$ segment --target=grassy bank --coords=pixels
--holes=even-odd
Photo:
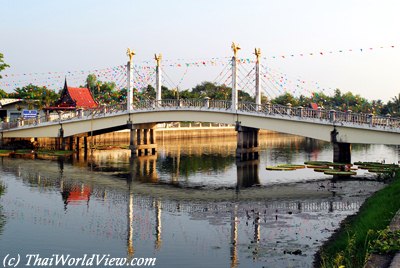
[[[327,244],[323,246],[317,259],[316,267],[330,268],[347,267],[345,268],[356,267],[363,267],[368,254],[368,245],[378,237],[377,231],[384,229],[389,225],[392,218],[400,208],[400,172],[396,172],[395,177],[391,183],[376,193],[365,201],[357,215],[350,217],[345,221],[344,225],[332,238]]]
[[[51,155],[62,156],[66,156],[70,155],[74,153],[74,151],[66,150],[41,150],[35,151],[31,149],[19,149],[17,150],[0,150],[0,156],[8,156],[12,154],[17,155],[32,154],[36,153],[37,154]]]

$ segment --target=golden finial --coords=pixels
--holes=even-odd
[[[261,54],[261,49],[259,48],[255,48],[255,50],[254,54],[256,57],[257,62],[259,62]]]
[[[156,59],[157,65],[159,68],[160,64],[162,58],[162,54],[160,53],[159,55],[155,54],[154,57],[155,61]]]
[[[240,44],[235,44],[233,41],[231,47],[234,53],[234,54],[235,59],[237,55],[237,51],[241,49],[239,45]]]
[[[135,52],[129,48],[127,49],[127,53],[126,53],[129,58],[129,62],[132,62],[132,59],[135,54]]]

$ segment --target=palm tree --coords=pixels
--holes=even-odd
[[[398,96],[393,97],[392,100],[392,109],[391,109],[394,114],[399,114],[400,110],[400,94],[399,92]]]

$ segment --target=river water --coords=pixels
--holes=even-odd
[[[6,256],[34,254],[49,258],[54,254],[68,254],[77,258],[87,254],[106,254],[110,257],[144,258],[156,257],[156,267],[312,267],[313,256],[323,242],[328,239],[346,216],[356,213],[363,201],[375,191],[383,187],[383,183],[371,180],[375,176],[365,171],[358,171],[358,175],[350,179],[332,180],[332,177],[306,169],[281,172],[264,170],[266,166],[284,163],[302,163],[308,160],[332,160],[332,148],[330,144],[288,135],[272,134],[261,137],[259,161],[235,162],[235,138],[213,138],[159,141],[158,155],[131,160],[129,151],[119,149],[95,151],[86,156],[78,155],[62,160],[48,160],[4,157],[0,159],[0,180],[6,187],[6,191],[0,198],[0,261]],[[359,145],[352,148],[352,161],[374,161],[397,162],[399,158],[398,147],[378,145]]]

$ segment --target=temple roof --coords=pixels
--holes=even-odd
[[[76,104],[76,108],[93,108],[97,107],[97,103],[95,102],[91,93],[89,89],[87,88],[79,88],[67,87],[67,90],[72,100],[74,100]]]
[[[98,105],[94,99],[89,89],[87,88],[83,88],[67,87],[67,81],[65,80],[64,88],[61,93],[60,99],[55,103],[55,106],[47,107],[46,110],[72,110],[81,108],[85,109],[96,108]]]

